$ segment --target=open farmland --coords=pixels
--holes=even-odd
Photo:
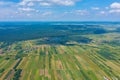
[[[17,33],[15,34],[8,32],[13,36],[8,38],[10,40],[7,40],[7,35],[3,32],[0,32],[5,36],[0,35],[1,39],[0,40],[0,80],[119,80],[120,78],[120,46],[120,35],[117,31],[118,26],[117,25],[116,29],[111,30],[111,27],[106,28],[105,26],[96,27],[100,25],[83,25],[77,26],[71,25],[57,26],[59,27],[54,26],[50,29],[48,25],[47,26],[49,29],[50,35],[48,32],[48,35],[44,28],[39,29],[39,26],[35,27],[33,31],[31,33],[29,30],[33,30],[33,26],[32,28],[31,25],[27,33],[26,31],[27,31],[26,27],[21,30],[19,28],[21,27],[15,27],[17,28],[10,30]],[[21,34],[18,32],[17,31],[21,31]],[[20,36],[18,38],[16,34]],[[23,37],[21,35],[25,34]],[[7,29],[3,29],[6,30],[7,32]]]

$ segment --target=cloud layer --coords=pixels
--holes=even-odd
[[[114,17],[115,18],[118,20],[118,17],[120,17],[120,2],[112,2],[106,5],[99,5],[100,3],[97,4],[97,2],[95,5],[88,2],[89,3],[84,3],[84,0],[6,0],[8,1],[3,0],[1,1],[0,2],[0,20],[16,19],[21,20],[26,20],[24,19],[31,20],[50,20],[48,19],[55,20],[87,20],[106,19],[111,18],[111,21]]]

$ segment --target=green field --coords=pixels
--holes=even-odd
[[[25,25],[28,23],[14,23],[10,23],[3,25],[3,22],[0,26],[2,27],[0,30],[0,80],[120,80],[120,25],[111,23],[104,25],[101,24],[97,25],[89,25],[85,24],[79,25],[66,25],[63,23],[60,25],[49,25],[53,23],[34,23],[30,25]]]
[[[1,49],[0,62],[0,80],[47,80],[119,80],[120,78],[120,49],[119,45],[113,45],[103,41],[109,39],[107,40],[113,41],[116,37],[120,37],[120,35],[116,33],[107,33],[109,34],[89,35],[83,35],[93,39],[93,41],[87,44],[80,44],[73,42],[76,44],[74,45],[44,45],[36,45],[35,40],[31,40],[18,42],[13,44],[9,46],[6,47],[8,48]],[[2,54],[3,51],[4,53],[4,49],[5,51],[5,54]],[[112,35],[117,35],[115,36],[110,36]],[[5,49],[9,49],[7,50],[5,50]]]

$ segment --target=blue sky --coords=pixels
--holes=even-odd
[[[0,0],[0,21],[120,21],[120,0]]]

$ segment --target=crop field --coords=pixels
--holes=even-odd
[[[101,33],[100,34],[96,33],[89,34],[82,32],[79,31],[71,34],[68,33],[70,33],[67,29],[68,37],[61,35],[61,33],[57,33],[56,35],[60,37],[53,36],[51,38],[52,33],[47,36],[48,38],[40,36],[42,37],[35,39],[24,40],[25,38],[23,40],[12,42],[8,42],[2,41],[6,38],[1,39],[0,46],[0,80],[120,80],[120,36],[119,32],[116,31]],[[20,35],[19,39],[17,37],[16,40],[17,40],[22,39]],[[111,31],[111,27],[104,30],[109,30]],[[12,38],[9,38],[10,41],[13,41]],[[60,29],[67,28],[65,27],[61,27]],[[78,33],[82,33],[82,35],[80,34]]]

